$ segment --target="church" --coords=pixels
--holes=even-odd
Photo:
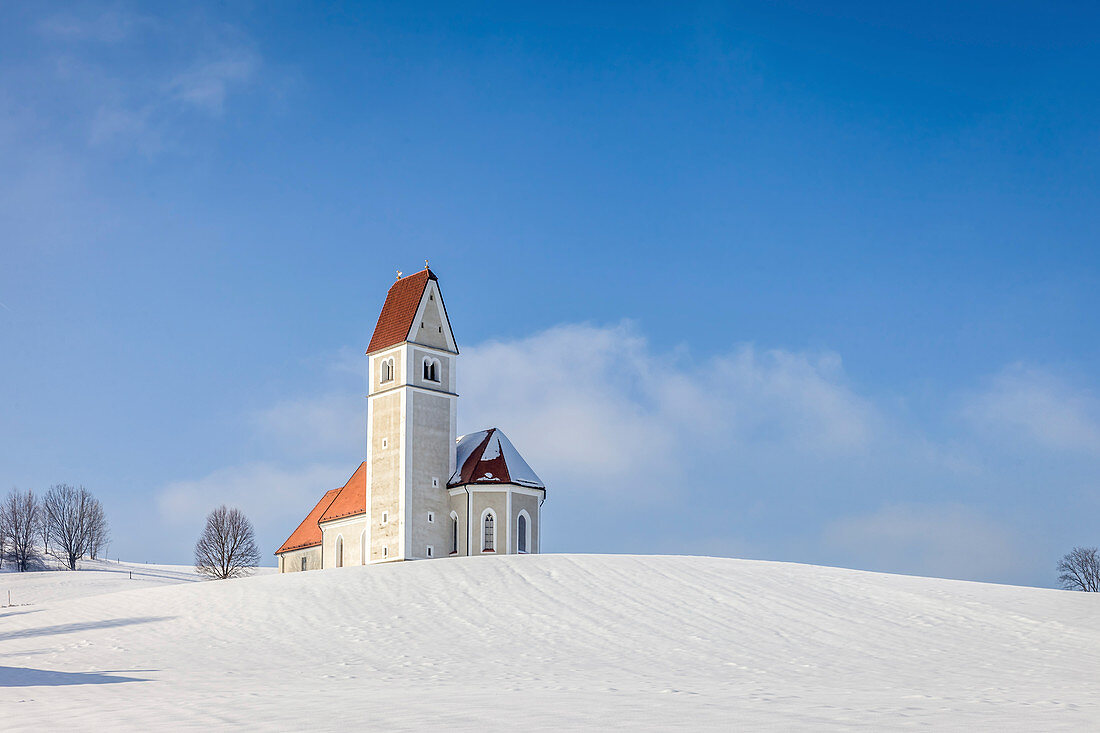
[[[343,486],[326,492],[276,553],[280,573],[385,562],[463,556],[538,553],[541,540],[540,511],[547,489],[506,436],[495,427],[457,437],[456,365],[459,353],[436,276],[426,265],[424,270],[398,279],[389,289],[366,353],[368,360],[366,457]]]

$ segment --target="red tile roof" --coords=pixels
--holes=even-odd
[[[286,552],[320,545],[322,541],[322,532],[319,523],[365,513],[366,509],[366,463],[363,461],[343,487],[328,491],[291,535],[275,553],[277,555]]]
[[[322,533],[318,523],[319,518],[329,507],[340,492],[340,489],[332,489],[325,494],[291,535],[276,552],[276,555],[290,551],[320,545],[322,541]]]
[[[336,519],[366,513],[366,463],[363,461],[339,492],[337,496],[317,522],[322,523]]]
[[[491,428],[485,431],[467,434],[458,439],[456,450],[457,469],[448,482],[448,487],[476,484],[513,484],[544,489],[545,485],[526,462],[503,432],[496,428]]]
[[[429,280],[438,280],[430,269],[426,268],[415,274],[398,279],[389,290],[366,353],[372,352],[399,344],[405,341],[411,328],[425,288]]]

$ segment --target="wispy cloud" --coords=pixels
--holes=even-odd
[[[687,350],[658,350],[629,322],[612,326],[562,325],[519,340],[489,342],[464,348],[460,370],[459,429],[465,431],[495,426],[504,430],[550,487],[547,540],[560,550],[713,553],[840,564],[869,569],[1012,582],[1040,582],[1047,566],[1028,556],[1019,513],[1027,514],[1026,496],[1012,512],[991,516],[983,486],[1003,491],[1005,453],[978,440],[942,442],[889,409],[893,401],[873,400],[850,383],[838,354],[736,346],[711,358],[693,359]],[[325,489],[338,485],[363,457],[364,411],[361,388],[362,357],[354,350],[333,359],[320,393],[284,399],[250,417],[253,444],[265,445],[280,460],[243,463],[192,481],[176,482],[160,491],[165,515],[196,515],[204,506],[227,497],[256,508],[268,536],[281,540]],[[1038,371],[1014,367],[992,379],[988,389],[968,397],[964,411],[973,418],[974,436],[984,435],[991,425],[1024,425],[1024,437],[1047,446],[1089,447],[1096,424],[1082,394]]]
[[[171,482],[160,489],[157,495],[157,507],[161,524],[167,527],[167,534],[180,537],[184,543],[197,532],[208,512],[222,504],[238,507],[254,522],[261,545],[268,552],[273,551],[290,533],[326,490],[342,485],[356,466],[318,464],[310,463],[290,467],[266,462],[258,462],[226,467],[197,478]]]
[[[198,113],[211,120],[224,116],[233,96],[257,84],[264,60],[253,40],[241,29],[203,18],[200,11],[180,11],[171,21],[114,7],[91,12],[52,15],[35,26],[44,43],[35,56],[19,66],[23,78],[8,79],[7,87],[17,96],[25,90],[20,106],[34,108],[36,125],[51,121],[65,127],[87,119],[86,142],[96,146],[117,145],[134,148],[150,156],[169,148],[173,140],[187,137],[196,120],[191,115]],[[46,106],[54,100],[64,99],[64,110],[50,109]],[[60,94],[42,94],[43,87],[58,86]]]
[[[840,557],[865,569],[962,579],[1008,580],[1025,565],[1032,563],[1033,559],[1026,558],[1012,531],[974,509],[960,504],[927,505],[903,504],[889,506],[867,514],[843,518],[830,523],[823,534],[825,547],[840,552]]]
[[[260,58],[251,48],[236,48],[222,57],[197,63],[187,70],[176,75],[168,85],[172,98],[218,117],[223,113],[227,96],[234,89],[242,87],[252,80],[260,66]]]
[[[993,377],[985,389],[968,395],[961,414],[978,430],[994,438],[1033,444],[1050,450],[1082,452],[1100,456],[1100,402],[1091,390],[1075,385],[1045,370],[1016,363]]]
[[[791,449],[801,454],[848,456],[866,449],[881,418],[873,406],[845,385],[839,357],[832,353],[808,354],[741,346],[729,353],[697,363],[682,354],[656,352],[630,323],[608,328],[583,325],[562,326],[516,342],[491,343],[467,349],[463,354],[461,423],[471,428],[496,425],[510,434],[541,464],[560,467],[570,481],[583,477],[604,477],[606,490],[653,490],[664,482],[667,491],[678,491],[677,481],[698,473],[694,462],[705,456],[736,451]]]
[[[136,34],[157,28],[161,25],[154,17],[125,10],[117,7],[81,15],[72,13],[52,15],[42,20],[38,25],[38,30],[43,36],[57,40],[73,41],[77,40],[104,43],[119,43],[131,38]]]

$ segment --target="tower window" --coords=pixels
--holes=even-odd
[[[521,513],[518,518],[517,527],[518,531],[517,536],[517,549],[519,553],[525,553],[528,551],[527,544],[527,531],[528,525],[526,515]]]
[[[427,546],[426,549],[426,556],[431,559],[434,555],[434,550],[433,546]]]
[[[441,363],[438,359],[434,359],[426,356],[423,361],[423,378],[425,381],[440,382]]]
[[[393,358],[382,360],[381,364],[380,383],[386,383],[392,381],[394,378],[394,362]]]
[[[381,447],[384,449],[388,447],[388,439],[384,437],[381,442]]]
[[[383,551],[382,553],[384,558],[388,556],[388,547],[383,546]]]
[[[381,524],[385,526],[388,522],[388,512],[384,511],[381,516]]]
[[[439,485],[439,481],[438,477],[433,477],[432,480],[432,487],[437,489]]]
[[[427,518],[429,523],[434,523],[434,512],[428,512]]]
[[[452,545],[451,553],[455,555],[458,551],[459,529],[459,520],[456,513],[452,512],[451,515]]]

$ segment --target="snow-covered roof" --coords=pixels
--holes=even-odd
[[[498,429],[492,428],[462,436],[457,440],[456,461],[457,469],[448,482],[449,487],[473,484],[499,484],[510,483],[522,486],[545,489],[545,485],[521,456],[507,437]]]

